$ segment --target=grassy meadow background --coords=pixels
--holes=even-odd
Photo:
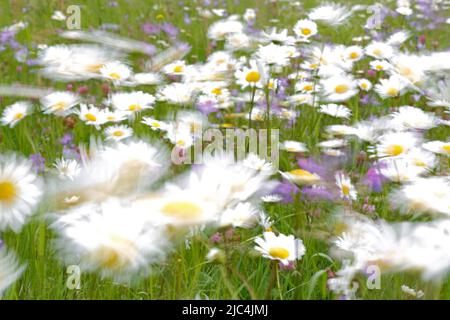
[[[52,245],[53,234],[42,217],[48,208],[45,203],[40,206],[39,211],[18,235],[7,231],[1,236],[10,249],[16,252],[22,262],[28,264],[23,276],[6,292],[5,299],[193,299],[197,297],[213,299],[232,299],[266,298],[271,275],[270,261],[253,253],[253,237],[260,234],[258,230],[236,230],[227,244],[231,251],[230,267],[236,271],[229,274],[224,265],[205,263],[205,256],[211,246],[210,239],[215,230],[208,231],[192,239],[190,250],[182,242],[162,265],[156,266],[149,277],[131,285],[116,283],[93,274],[82,273],[80,290],[69,290],[66,285],[68,277],[65,266],[58,259]],[[82,29],[97,29],[107,24],[118,25],[114,33],[153,44],[160,39],[150,37],[140,30],[143,23],[169,22],[180,29],[180,39],[190,44],[192,48],[186,59],[189,63],[204,61],[211,50],[206,36],[208,26],[216,19],[207,20],[199,18],[194,8],[203,1],[166,1],[144,0],[116,1],[117,6],[109,5],[110,1],[91,0],[87,1],[48,1],[0,0],[0,27],[7,26],[19,21],[25,21],[30,24],[17,35],[17,40],[28,47],[32,55],[39,43],[49,45],[72,42],[57,36],[58,32],[66,28],[65,21],[55,21],[50,18],[55,10],[65,11],[70,4],[80,4]],[[340,262],[328,257],[327,231],[329,227],[328,215],[333,209],[333,203],[298,201],[292,204],[266,204],[266,211],[273,218],[276,231],[302,238],[307,254],[297,263],[295,271],[280,271],[274,288],[268,297],[274,299],[332,299],[333,295],[326,288],[327,272],[340,270]],[[0,151],[15,150],[28,157],[38,152],[45,158],[47,167],[62,155],[62,147],[59,141],[68,130],[62,119],[46,115],[28,117],[12,129],[2,125]],[[383,275],[380,290],[368,290],[365,285],[365,278],[361,277],[359,296],[365,299],[409,299],[401,289],[402,284],[424,291],[427,298],[450,299],[450,277],[442,284],[425,283],[413,274]],[[289,6],[287,1],[272,2],[260,0],[218,1],[228,13],[243,14],[246,8],[258,8],[255,28],[267,29],[273,26],[290,29],[305,13]],[[17,63],[11,50],[0,51],[0,83],[29,85],[65,90],[68,83],[59,83],[43,78],[36,71],[38,67]],[[287,139],[306,142],[313,156],[320,153],[316,145],[324,136],[322,128],[340,121],[330,117],[317,117],[316,113],[304,111],[301,122],[296,130],[280,130],[280,141]],[[427,49],[438,51],[450,47],[450,25],[446,29],[416,31],[409,28],[401,18],[394,19],[388,17],[382,30],[388,35],[403,27],[413,31],[412,41],[405,46],[414,53],[414,37],[425,35]],[[356,16],[351,19],[351,26],[319,28],[320,41],[351,45],[353,37],[364,35],[364,18]],[[408,93],[397,100],[387,99],[381,106],[359,105],[359,94],[350,99],[348,105],[360,119],[373,115],[387,114],[389,107],[409,104],[411,97]],[[383,200],[390,191],[388,187],[371,199],[379,216],[389,221],[405,219],[390,211],[387,201]],[[93,80],[72,84],[76,88],[88,86],[87,96],[98,102],[105,98],[101,81]],[[89,135],[98,133],[79,122],[73,129],[75,143],[88,142]],[[448,127],[440,126],[427,132],[427,138],[445,140],[449,134]],[[356,157],[362,146],[356,143],[352,147],[355,165],[348,170],[364,173],[367,167],[356,164]],[[136,121],[135,135],[143,137],[158,135]],[[143,70],[145,59],[144,55],[134,54],[129,56],[135,69]],[[287,170],[293,159],[291,155],[281,152],[280,169]],[[159,102],[151,114],[157,119],[163,118],[168,110]],[[19,99],[10,97],[1,97],[0,110]],[[316,6],[320,1],[301,1],[305,8]],[[136,89],[154,93],[154,87],[136,87]],[[345,1],[350,4],[367,4],[373,1]],[[187,25],[183,21],[186,12],[193,20]],[[282,124],[273,118],[272,128],[279,128]],[[254,289],[251,295],[241,277]],[[186,169],[181,166],[172,169],[174,174]],[[413,105],[423,106],[423,100]],[[321,212],[315,216],[311,212]],[[351,121],[359,120],[353,116]]]

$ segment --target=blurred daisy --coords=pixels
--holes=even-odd
[[[194,93],[192,89],[188,84],[182,83],[172,83],[160,89],[158,94],[159,100],[166,101],[173,104],[183,105],[187,105],[191,103],[193,98]]]
[[[329,3],[316,7],[312,9],[308,16],[309,19],[334,26],[343,24],[352,14],[352,11],[347,7],[343,5],[333,3]]]
[[[15,282],[16,282],[23,272],[26,266],[19,266],[18,260],[14,253],[8,251],[6,247],[2,244],[0,244],[0,299],[5,291],[5,290]]]
[[[281,148],[283,150],[294,153],[300,153],[307,152],[308,150],[305,144],[301,142],[289,140],[287,140],[282,143]]]
[[[419,138],[414,134],[407,132],[399,132],[397,133],[390,133],[386,134],[379,138],[379,143],[375,147],[370,149],[376,153],[378,157],[404,157],[407,152],[418,144]]]
[[[419,175],[425,171],[424,167],[415,166],[406,160],[400,159],[389,159],[391,160],[383,161],[383,165],[382,165],[379,170],[381,174],[390,180],[398,183],[402,183],[415,180],[419,177]]]
[[[296,169],[286,172],[280,172],[281,175],[286,179],[296,184],[303,185],[309,185],[318,183],[322,179],[317,174],[309,172],[309,171],[301,169]]]
[[[254,60],[249,60],[250,67],[243,67],[239,69],[235,72],[236,82],[240,85],[242,89],[246,88],[248,86],[255,86],[261,88],[263,85],[262,80],[263,82],[263,73],[266,73],[263,66],[259,64]]]
[[[139,91],[134,92],[118,93],[111,95],[110,100],[112,106],[116,109],[132,115],[143,110],[149,109],[153,108],[153,105],[155,101],[155,97],[153,95]]]
[[[356,82],[349,76],[337,75],[339,76],[334,76],[326,79],[322,79],[320,83],[323,90],[324,95],[327,101],[333,101],[338,102],[347,100],[358,93],[358,91],[356,88]]]
[[[396,76],[392,76],[388,79],[380,79],[380,83],[375,85],[375,90],[380,96],[383,99],[391,98],[400,96],[404,91],[406,87],[406,83],[400,78]]]
[[[301,239],[295,239],[293,235],[287,236],[283,234],[276,235],[272,232],[264,232],[262,237],[257,237],[255,240],[256,244],[255,249],[262,254],[262,256],[269,259],[274,260],[280,261],[283,265],[287,265],[291,262],[298,260],[300,260],[305,253],[305,247]]]
[[[15,156],[0,156],[0,230],[3,231],[9,228],[15,232],[19,232],[25,222],[32,214],[39,202],[42,195],[42,188],[40,180],[35,174],[31,163]]]
[[[57,159],[54,164],[54,166],[56,169],[58,173],[59,178],[64,179],[68,179],[72,180],[79,174],[81,169],[79,164],[77,160],[73,159],[69,159],[61,158],[62,159]]]
[[[90,105],[80,104],[80,110],[76,111],[80,119],[88,125],[92,125],[96,127],[98,129],[100,129],[100,125],[104,124],[107,120],[103,111],[93,105]]]
[[[369,62],[371,69],[378,71],[385,71],[390,69],[391,68],[392,68],[391,64],[384,60],[374,60],[374,61]]]
[[[398,208],[403,213],[418,212],[422,212],[434,214],[441,214],[450,215],[450,199],[448,196],[450,193],[450,180],[446,177],[431,177],[425,178],[416,179],[410,183],[404,185],[390,194],[390,201],[393,207]]]
[[[372,84],[369,80],[365,79],[359,79],[358,81],[357,79],[357,84],[360,89],[364,91],[370,91],[372,88]]]
[[[17,102],[11,105],[6,107],[3,111],[1,121],[3,125],[9,125],[10,128],[12,128],[16,125],[23,119],[31,112],[31,104],[28,102],[23,101],[25,102]]]
[[[340,191],[340,196],[345,199],[350,200],[356,200],[357,198],[357,192],[351,181],[349,177],[342,173],[337,173],[335,176],[336,181],[336,185],[337,185]]]
[[[53,227],[58,234],[58,247],[67,263],[77,263],[84,271],[97,271],[104,277],[113,277],[117,281],[123,281],[128,280],[137,275],[146,276],[151,264],[162,260],[166,254],[168,243],[163,231],[148,224],[145,219],[145,215],[141,214],[134,206],[126,205],[115,199],[99,204],[87,204],[72,210],[54,222]]]
[[[186,227],[200,226],[217,223],[219,216],[219,208],[218,203],[214,201],[209,201],[205,199],[203,195],[192,189],[182,189],[175,185],[167,185],[167,189],[162,194],[156,195],[149,199],[144,199],[136,204],[145,212],[148,212],[148,218],[153,224],[162,226],[179,227],[183,228]]]
[[[306,93],[310,93],[316,91],[314,90],[319,90],[319,86],[314,84],[313,82],[307,81],[302,81],[295,84],[295,90],[297,91],[301,91]]]
[[[236,206],[232,208],[228,208],[221,214],[219,224],[220,227],[226,227],[228,226],[244,228],[250,228],[256,225],[259,217],[259,213],[257,209],[253,205],[248,202],[240,202]]]
[[[45,113],[51,113],[60,116],[65,116],[71,113],[71,108],[75,106],[79,103],[79,97],[75,94],[71,92],[58,91],[49,94],[42,98],[41,99],[42,108]]]
[[[101,67],[99,71],[102,76],[103,77],[118,83],[122,82],[128,79],[132,74],[132,72],[130,68],[126,65],[120,62],[116,61],[112,62],[107,63]]]
[[[394,127],[404,129],[417,129],[426,130],[435,127],[437,124],[437,120],[434,114],[425,112],[421,109],[415,107],[409,106],[401,106],[398,110],[392,114],[392,122]]]
[[[349,118],[351,114],[351,110],[346,107],[342,105],[332,104],[328,104],[324,105],[320,105],[319,110],[319,112],[333,116],[333,117],[344,118],[348,119]]]
[[[185,61],[182,61],[178,60],[180,61],[175,61],[165,66],[162,70],[165,74],[172,75],[184,75],[186,71],[186,65]]]
[[[131,137],[133,134],[133,129],[125,125],[117,125],[115,126],[110,126],[105,129],[106,140],[119,141]]]
[[[142,123],[148,126],[153,130],[162,130],[164,131],[168,129],[169,125],[166,123],[162,121],[160,121],[150,117],[144,117],[142,121]]]
[[[345,48],[343,56],[344,60],[353,61],[359,61],[364,56],[364,52],[362,48],[359,46],[350,46],[346,48]]]
[[[303,19],[298,21],[295,25],[293,29],[295,34],[301,39],[306,40],[310,37],[315,35],[316,33],[317,35],[317,27],[316,23],[310,20],[307,20]]]
[[[283,197],[281,195],[277,194],[271,194],[261,197],[261,199],[262,201],[268,203],[275,203],[279,202],[283,200]]]
[[[370,56],[376,59],[387,59],[393,56],[394,52],[393,48],[389,45],[385,43],[381,42],[371,42],[365,49],[365,53]]]
[[[255,170],[262,174],[272,175],[276,172],[274,168],[271,163],[261,158],[257,155],[253,153],[251,153],[242,161],[242,165],[244,166]]]
[[[427,150],[434,153],[444,155],[450,157],[450,142],[438,141],[431,141],[423,144],[422,147]]]

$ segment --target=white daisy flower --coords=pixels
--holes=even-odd
[[[340,196],[345,199],[350,200],[356,200],[357,198],[357,192],[351,181],[349,177],[342,173],[336,173],[335,177],[336,181],[336,185],[337,185],[340,191]]]
[[[35,173],[31,163],[15,156],[0,156],[0,231],[11,229],[16,232],[19,232],[26,220],[30,217],[40,201],[42,194],[42,188],[41,181]]]
[[[45,113],[49,113],[54,114],[60,116],[66,116],[72,112],[71,108],[75,107],[79,103],[80,99],[77,95],[71,92],[62,91],[58,91],[49,94],[42,98],[41,99],[42,108]]]
[[[1,121],[3,125],[9,125],[10,128],[12,128],[16,125],[28,115],[31,111],[31,103],[24,101],[20,101],[22,102],[17,102],[11,105],[6,107],[3,111]]]
[[[8,251],[4,245],[0,244],[1,245],[0,250],[0,298],[2,297],[4,292],[10,286],[19,278],[25,269],[25,266],[19,266],[19,264],[16,255],[10,251]]]
[[[392,57],[394,53],[394,49],[389,45],[385,43],[381,42],[371,42],[365,49],[365,53],[370,56],[376,59],[388,59]]]
[[[99,129],[101,125],[107,122],[106,116],[104,112],[98,108],[93,105],[80,104],[80,110],[76,111],[80,119],[88,125],[92,125]]]
[[[146,211],[129,204],[125,204],[116,199],[111,199],[100,204],[89,204],[73,209],[57,219],[53,225],[53,227],[59,236],[57,244],[61,254],[67,263],[76,263],[84,270],[88,272],[98,271],[102,277],[112,277],[117,281],[127,281],[136,275],[147,275],[151,264],[162,261],[167,251],[168,241],[164,231],[149,224],[145,215]]]
[[[423,144],[422,147],[427,150],[434,153],[447,156],[448,157],[450,157],[450,142],[439,141],[435,140],[436,141],[430,141]]]
[[[280,174],[286,179],[292,182],[293,183],[300,185],[311,185],[319,183],[321,180],[320,176],[314,173],[312,173],[306,170],[300,169],[296,169],[286,172],[281,172],[280,170]]]
[[[313,8],[307,17],[310,19],[316,21],[333,26],[341,25],[352,15],[352,11],[346,6],[338,4],[333,3],[329,3]]]
[[[113,61],[115,62],[111,62],[107,63],[101,67],[99,71],[102,76],[103,77],[107,79],[111,80],[116,83],[119,83],[129,79],[131,77],[132,73],[131,69],[126,65],[118,61]]]
[[[351,114],[351,110],[348,108],[342,105],[332,104],[327,104],[325,105],[320,105],[319,110],[319,112],[330,115],[331,116],[340,118],[344,118],[348,119],[349,118]]]
[[[125,125],[116,125],[114,126],[110,126],[105,129],[106,140],[119,141],[131,137],[133,134],[133,129]]]
[[[358,92],[357,87],[356,89],[357,84],[355,80],[349,76],[340,75],[334,76],[326,79],[322,79],[320,83],[321,83],[321,87],[326,100],[329,101],[338,102],[345,101],[357,94]]]
[[[116,93],[111,95],[110,100],[112,106],[116,109],[132,115],[143,110],[152,109],[155,102],[155,98],[153,95],[139,91],[134,91],[136,92]]]
[[[359,88],[364,91],[370,91],[372,88],[372,84],[369,80],[365,79],[360,79],[356,81],[358,82],[357,83]]]
[[[374,60],[369,63],[371,69],[378,71],[386,71],[391,69],[392,67],[392,65],[388,62],[384,60]]]
[[[165,74],[172,75],[184,75],[186,71],[186,65],[185,61],[179,60],[177,61],[175,61],[165,66],[164,67],[162,70]]]
[[[80,173],[81,169],[81,168],[77,160],[73,159],[69,159],[61,158],[62,159],[57,159],[54,164],[53,164],[57,171],[60,179],[68,179],[72,180]]]
[[[239,202],[236,206],[232,208],[228,208],[221,214],[219,224],[220,227],[225,227],[230,226],[234,227],[247,228],[245,229],[251,228],[256,225],[259,217],[259,213],[257,209],[251,203],[247,202]]]
[[[301,239],[295,239],[293,235],[287,236],[283,234],[276,235],[272,232],[264,232],[262,237],[257,237],[255,240],[256,244],[255,249],[261,253],[264,257],[269,259],[274,260],[280,261],[283,265],[287,265],[291,262],[298,260],[300,260],[305,253],[305,247]]]
[[[183,83],[172,83],[160,89],[158,94],[159,100],[166,101],[173,104],[183,105],[187,105],[191,103],[194,96],[194,92],[189,84]]]
[[[284,150],[288,152],[297,153],[301,153],[306,152],[309,150],[308,149],[304,143],[296,141],[288,140],[287,140],[283,142],[280,148],[280,149]]]
[[[295,34],[302,39],[308,39],[308,38],[317,34],[317,27],[316,23],[310,20],[303,19],[298,21],[295,25],[293,29]]]
[[[404,80],[397,76],[392,76],[388,79],[380,79],[380,83],[375,85],[375,91],[379,94],[382,99],[397,97],[403,94],[407,86],[407,85]]]

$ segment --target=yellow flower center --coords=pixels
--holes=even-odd
[[[443,145],[442,147],[443,151],[447,153],[448,154],[450,154],[450,145]]]
[[[260,80],[260,76],[259,72],[255,71],[250,71],[246,76],[245,80],[248,82],[256,83],[257,82]]]
[[[53,105],[52,106],[51,108],[57,111],[62,110],[64,110],[68,105],[68,103],[64,101],[61,101]]]
[[[306,170],[300,169],[294,169],[296,170],[291,170],[289,173],[295,176],[302,177],[316,178],[316,176],[312,173]]]
[[[180,65],[178,65],[174,67],[173,72],[178,73],[180,73],[184,71],[184,66]]]
[[[117,80],[118,80],[122,77],[117,73],[113,73],[115,72],[109,74],[110,79],[111,78]]]
[[[215,88],[210,92],[216,95],[221,95],[222,93],[222,89],[220,88]]]
[[[113,134],[113,136],[118,137],[120,137],[124,135],[124,132],[122,131],[114,131]]]
[[[138,104],[133,104],[129,106],[128,110],[131,111],[138,111],[142,110],[142,107]]]
[[[311,29],[307,28],[302,28],[301,31],[303,35],[307,36],[311,34],[312,33]]]
[[[338,84],[335,88],[335,92],[339,94],[342,94],[348,91],[349,89],[349,87],[347,85],[343,84],[339,85]]]
[[[404,152],[404,147],[400,145],[391,145],[386,148],[386,153],[391,156],[396,156]]]
[[[373,54],[376,56],[381,56],[382,55],[382,51],[379,49],[375,49],[374,51],[373,49]]]
[[[368,87],[366,83],[362,83],[361,86],[363,89],[367,89]]]
[[[392,97],[394,97],[398,95],[399,93],[399,91],[395,88],[390,88],[387,90],[387,94]]]
[[[309,67],[312,69],[316,69],[318,66],[318,64],[314,63],[312,63],[312,65],[311,63]]]
[[[185,141],[180,139],[180,141],[179,139],[176,143],[176,145],[181,146],[185,146],[186,142],[185,144]]]
[[[187,219],[192,218],[196,218],[200,216],[202,212],[201,208],[196,204],[191,202],[185,201],[177,201],[166,204],[162,209],[162,213],[169,216],[176,218]]]
[[[151,125],[154,127],[159,128],[161,126],[160,123],[156,122],[152,122]]]
[[[313,85],[305,85],[303,88],[304,91],[312,91],[313,89]]]
[[[107,269],[113,269],[118,270],[123,268],[127,266],[130,262],[131,258],[137,254],[136,248],[130,240],[121,238],[121,237],[112,235],[110,241],[112,242],[112,246],[102,245],[92,254],[91,259],[99,262],[100,266],[101,266]]]
[[[281,259],[287,259],[285,258],[289,257],[289,251],[284,248],[280,247],[272,247],[274,248],[270,248],[268,252],[271,257]]]
[[[342,192],[344,196],[348,196],[350,193],[350,187],[347,185],[342,185]]]
[[[104,65],[103,63],[97,63],[99,64],[95,64],[89,65],[87,66],[86,69],[88,72],[99,72],[102,67],[103,69]]]
[[[85,116],[85,118],[89,121],[93,121],[94,123],[97,119],[96,116],[91,113],[87,113]]]
[[[22,113],[18,113],[14,115],[14,120],[19,120],[23,118],[24,116],[24,114]]]
[[[357,59],[359,56],[360,55],[356,52],[351,52],[349,56],[350,56],[351,59]]]
[[[427,166],[426,163],[418,159],[414,159],[413,161],[414,165],[418,166],[419,167],[425,167]]]
[[[17,193],[16,188],[14,184],[8,181],[2,181],[4,182],[0,182],[0,202],[12,203],[15,198]]]
[[[375,69],[376,68],[378,70],[383,70],[383,66],[381,65],[376,65]]]
[[[229,123],[223,123],[222,126],[224,128],[232,128],[233,126],[233,124]]]

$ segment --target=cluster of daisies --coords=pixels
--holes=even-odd
[[[206,230],[216,230],[261,228],[263,234],[254,239],[256,252],[282,266],[291,266],[306,253],[302,239],[272,231],[272,218],[263,209],[263,203],[272,206],[279,202],[328,200],[340,208],[332,216],[337,231],[330,234],[331,254],[342,262],[342,268],[327,280],[329,289],[341,297],[355,298],[358,288],[354,278],[372,264],[391,272],[419,270],[425,280],[441,278],[450,270],[450,183],[449,170],[450,142],[430,138],[430,132],[438,127],[448,131],[450,103],[450,54],[446,52],[408,52],[411,32],[403,30],[381,35],[367,23],[367,36],[354,38],[351,46],[326,41],[320,31],[328,25],[343,28],[352,16],[366,14],[367,7],[329,3],[312,9],[289,29],[258,30],[254,27],[258,17],[257,10],[248,9],[241,15],[227,15],[225,11],[197,10],[202,18],[221,17],[209,25],[207,35],[211,51],[203,61],[188,63],[189,45],[175,41],[167,48],[149,56],[142,72],[136,72],[126,58],[129,51],[146,52],[146,44],[101,31],[64,32],[63,37],[97,44],[40,45],[37,58],[42,76],[58,82],[96,81],[107,84],[106,97],[86,97],[83,92],[47,90],[33,90],[34,101],[19,101],[4,108],[0,121],[12,133],[26,117],[53,117],[62,121],[71,119],[91,134],[89,144],[77,147],[77,156],[57,159],[43,177],[36,173],[30,161],[14,154],[0,156],[0,231],[11,230],[18,233],[43,201],[50,204],[46,217],[57,237],[55,251],[66,263],[79,265],[83,270],[124,282],[146,276],[154,265],[162,262],[177,245]],[[195,142],[203,139],[202,128],[272,128],[273,120],[293,134],[282,134],[282,170],[251,152],[244,160],[235,161],[234,155],[222,153],[203,158],[203,163],[173,177],[173,150],[187,156]],[[0,251],[0,293],[24,272],[13,253],[2,247]],[[389,222],[391,217],[379,217],[370,192],[384,192],[390,209],[403,217],[431,215],[429,222]],[[305,122],[312,122],[314,129],[324,127],[316,144],[296,139]],[[410,16],[414,8],[404,0],[395,13]],[[205,259],[214,260],[223,254],[222,248],[212,248]],[[368,117],[366,109],[376,107],[380,110]],[[418,293],[405,285],[403,291]],[[136,132],[146,130],[145,138]]]

